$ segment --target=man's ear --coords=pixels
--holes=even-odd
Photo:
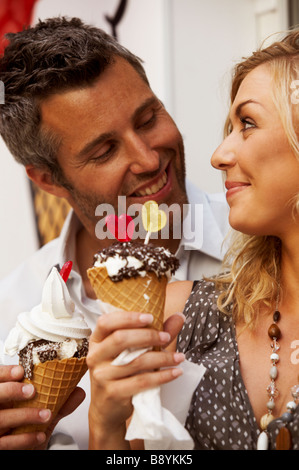
[[[37,168],[31,165],[27,165],[25,168],[28,177],[39,187],[43,190],[55,196],[60,197],[67,198],[69,194],[68,190],[64,188],[64,187],[54,183],[51,173],[45,169]]]

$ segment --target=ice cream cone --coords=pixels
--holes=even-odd
[[[166,287],[169,279],[164,275],[158,278],[154,272],[147,272],[144,277],[140,276],[135,278],[123,279],[119,282],[113,282],[108,275],[106,268],[100,267],[91,267],[87,272],[89,279],[98,299],[127,311],[135,311],[152,314],[154,318],[151,327],[159,330],[163,330],[163,320],[165,299]]]
[[[59,411],[83,376],[87,370],[86,360],[85,356],[79,359],[74,357],[67,359],[49,361],[35,365],[33,369],[33,376],[32,380],[24,379],[23,382],[33,384],[36,391],[35,396],[30,400],[22,401],[13,403],[15,408],[30,407],[35,407],[39,408],[50,409],[52,413],[52,417],[55,418]],[[48,424],[31,424],[18,427],[11,434],[19,434],[27,432],[44,431],[48,428]]]

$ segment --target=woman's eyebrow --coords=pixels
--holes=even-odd
[[[251,99],[245,101],[240,103],[236,108],[234,113],[236,117],[240,117],[242,109],[242,108],[248,104],[257,104],[263,107],[263,105],[259,102],[255,100]]]

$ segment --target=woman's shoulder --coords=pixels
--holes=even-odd
[[[219,290],[216,286],[215,280],[211,279],[204,279],[200,280],[192,282],[192,288],[190,294],[186,303],[185,310],[186,308],[190,309],[194,304],[197,308],[200,304],[205,306],[212,305],[217,302],[219,294]]]
[[[193,283],[191,291],[185,305],[184,312],[183,312],[186,318],[185,323],[178,340],[181,349],[185,351],[199,345],[201,349],[206,349],[212,345],[217,340],[220,326],[220,314],[217,303],[219,292],[214,281],[202,279]]]
[[[187,313],[192,308],[201,305],[205,306],[210,305],[216,302],[219,294],[219,292],[216,288],[214,280],[209,280],[201,279],[203,280],[191,281],[180,281],[172,282],[167,286],[166,305],[165,311],[167,316],[178,311]]]
[[[166,295],[165,306],[164,318],[167,319],[171,315],[178,312],[182,313],[185,307],[186,302],[188,299],[192,290],[193,282],[191,281],[175,281],[169,283],[167,287]]]

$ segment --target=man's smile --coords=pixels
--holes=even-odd
[[[168,193],[171,187],[171,176],[170,163],[165,170],[159,173],[156,177],[139,187],[132,193],[128,196],[137,199],[138,197],[138,202],[146,201],[152,198],[162,200]],[[140,200],[142,197],[142,201]]]
[[[164,187],[167,181],[167,175],[165,171],[164,170],[162,176],[159,176],[159,178],[157,182],[149,186],[148,184],[142,189],[135,191],[136,196],[142,196],[151,195],[158,192],[163,187]]]

